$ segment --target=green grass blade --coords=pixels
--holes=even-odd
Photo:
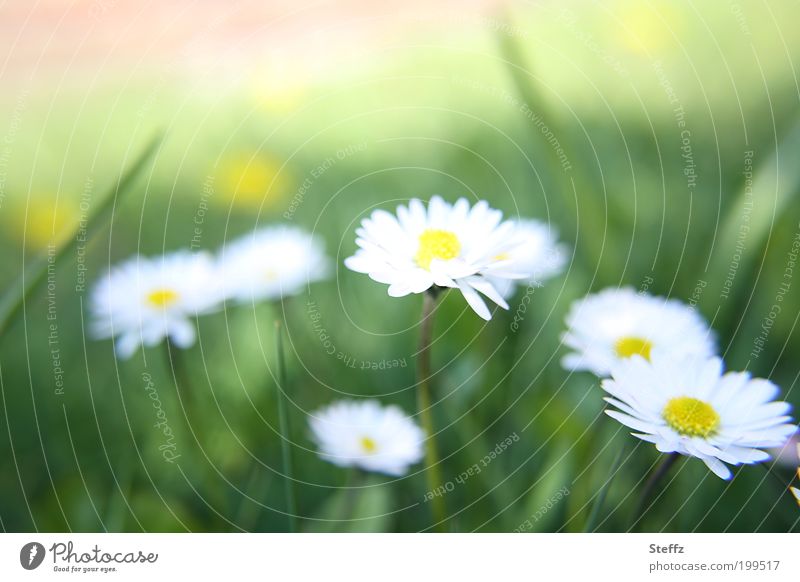
[[[800,119],[788,132],[771,155],[761,163],[755,166],[752,183],[745,182],[722,223],[711,258],[700,278],[709,281],[713,286],[704,296],[704,306],[709,307],[726,304],[734,308],[737,288],[748,288],[753,293],[751,272],[756,258],[763,253],[775,224],[785,212],[789,203],[800,191],[800,166],[797,162],[800,152]],[[718,312],[715,319],[722,321],[726,319]]]
[[[524,48],[517,36],[504,32],[514,27],[507,16],[501,15],[499,19],[507,24],[498,27],[497,38],[500,53],[515,90],[521,102],[520,111],[530,127],[530,135],[539,148],[548,158],[548,163],[536,166],[548,170],[547,180],[558,192],[548,192],[548,200],[553,203],[557,216],[561,217],[559,228],[563,232],[565,240],[577,240],[576,255],[580,256],[588,267],[595,268],[602,256],[602,245],[580,243],[580,232],[591,233],[595,240],[605,239],[606,231],[606,208],[599,201],[601,192],[590,186],[589,180],[579,168],[580,164],[570,165],[566,170],[559,155],[568,155],[567,160],[578,156],[579,152],[571,142],[571,136],[560,124],[556,116],[551,112],[546,99],[536,88],[533,69],[525,56]],[[550,134],[557,140],[562,154],[548,141]],[[545,134],[538,122],[544,122],[550,131]],[[567,200],[575,200],[576,208],[570,208]]]
[[[614,479],[623,463],[623,458],[627,451],[627,447],[624,443],[619,446],[619,449],[611,466],[611,469],[605,480],[599,490],[590,514],[584,526],[584,532],[593,532],[595,528],[602,509],[604,505],[611,485]]]
[[[37,259],[31,267],[23,271],[22,275],[0,301],[0,339],[4,336],[8,328],[23,308],[27,299],[31,297],[46,278],[48,268],[57,266],[62,258],[75,244],[78,232],[82,225],[78,223],[70,236],[62,238],[53,251]],[[98,226],[111,218],[110,211],[115,201],[119,200],[130,191],[133,184],[159,147],[163,140],[163,135],[159,133],[151,140],[127,170],[118,179],[87,219],[83,226],[89,234],[96,231]]]
[[[276,320],[275,325],[278,377],[279,384],[277,396],[278,402],[279,426],[281,434],[281,446],[283,473],[285,501],[290,533],[297,532],[297,517],[292,458],[290,445],[291,441],[289,419],[287,403],[288,397],[285,391],[288,389],[286,378],[287,378],[283,345],[281,320]]]

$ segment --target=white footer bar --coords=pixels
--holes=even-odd
[[[800,537],[789,534],[386,534],[378,535],[348,534],[5,534],[0,535],[0,580],[170,580],[189,575],[202,575],[202,581],[224,576],[223,581],[257,580],[385,581],[482,580],[542,580],[601,576],[618,581],[667,580],[796,580],[799,576]]]

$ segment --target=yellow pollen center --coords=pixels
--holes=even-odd
[[[456,234],[450,231],[435,229],[426,229],[419,237],[419,246],[414,259],[419,266],[429,271],[432,259],[449,260],[457,257],[461,250],[461,245]]]
[[[711,405],[703,401],[690,397],[683,396],[671,399],[663,409],[662,416],[669,426],[681,435],[693,437],[697,436],[706,438],[712,435],[718,427],[720,422],[720,417]]]
[[[652,344],[649,340],[637,337],[624,337],[615,342],[615,351],[619,358],[628,358],[637,354],[641,356],[649,361],[650,359]]]
[[[170,306],[179,299],[179,294],[173,290],[164,288],[166,289],[160,289],[153,291],[147,295],[147,302],[154,307],[163,308]]]
[[[361,447],[367,454],[371,454],[377,451],[377,444],[372,438],[368,437],[362,437],[360,441]]]

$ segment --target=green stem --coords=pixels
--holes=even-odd
[[[286,511],[289,521],[289,532],[297,532],[296,506],[290,444],[290,430],[286,392],[286,371],[281,326],[281,319],[276,319],[275,323],[278,377],[278,392],[277,396],[278,404],[279,428],[281,435],[281,443]]]
[[[339,520],[347,527],[348,523],[353,517],[359,495],[362,487],[366,481],[366,476],[364,472],[359,469],[354,467],[350,471],[348,475],[345,487],[347,488],[345,501],[342,507],[342,514]]]
[[[652,502],[648,505],[657,487],[672,467],[680,459],[680,454],[676,453],[670,453],[660,464],[650,477],[642,490],[636,509],[634,513],[634,518],[631,524],[631,528],[635,527],[638,522],[643,518],[645,513],[651,508]]]
[[[610,486],[622,463],[624,455],[627,449],[623,444],[620,448],[612,464],[610,474],[601,488],[584,528],[584,532],[591,532],[594,530],[596,523],[606,499]]]
[[[425,451],[425,472],[428,491],[433,492],[443,483],[439,466],[439,458],[435,438],[435,433],[431,407],[430,385],[429,380],[431,376],[430,346],[432,341],[433,327],[433,314],[436,301],[435,293],[429,291],[424,294],[418,361],[418,380],[417,401],[422,427],[427,436]],[[441,496],[434,496],[431,503],[434,524],[439,531],[444,531],[444,521],[446,517],[446,510],[444,500]]]
[[[194,403],[196,399],[186,364],[181,352],[182,350],[168,339],[164,343],[167,363],[173,378],[179,400],[184,410],[186,416],[187,424],[190,424],[193,417],[196,421],[196,412],[194,408]]]

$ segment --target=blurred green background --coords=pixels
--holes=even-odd
[[[276,404],[274,319],[286,322],[288,381],[300,529],[311,531],[420,531],[431,524],[419,465],[406,478],[360,477],[317,459],[304,415],[337,398],[370,396],[415,412],[414,373],[421,297],[388,298],[384,287],[341,267],[355,247],[355,226],[374,207],[391,209],[412,197],[483,198],[509,215],[549,220],[573,251],[567,271],[534,293],[518,332],[510,329],[524,289],[486,324],[454,293],[445,298],[437,315],[433,350],[435,410],[445,480],[454,480],[512,434],[521,437],[486,468],[446,494],[450,531],[581,531],[622,447],[622,463],[594,526],[601,531],[626,531],[641,482],[660,455],[604,415],[598,381],[587,374],[568,374],[559,365],[564,316],[572,301],[607,286],[627,285],[693,302],[715,328],[726,365],[774,380],[797,406],[800,293],[788,256],[800,228],[800,114],[796,64],[800,48],[797,2],[521,2],[363,7],[361,2],[305,6],[289,18],[248,16],[247,2],[193,15],[196,38],[167,43],[173,20],[138,13],[126,29],[125,2],[92,18],[90,2],[68,13],[76,39],[108,38],[79,66],[65,57],[48,62],[48,38],[55,8],[38,16],[34,49],[11,48],[0,105],[0,228],[3,290],[15,294],[22,271],[61,240],[67,249],[0,338],[0,525],[6,531],[286,531]],[[253,228],[280,222],[298,224],[320,235],[337,266],[336,277],[278,305],[235,307],[199,319],[199,343],[179,355],[190,381],[188,400],[179,400],[164,348],[141,351],[128,361],[115,361],[111,343],[87,336],[89,288],[110,265],[137,253],[152,255],[193,245],[212,251]],[[696,459],[681,462],[639,529],[651,531],[797,531],[800,513],[785,489],[795,470],[788,464],[744,467],[730,483],[718,480]],[[132,187],[118,192],[110,217],[90,224],[88,242],[81,241],[86,220],[152,136],[164,131],[165,140]],[[150,374],[173,431],[180,463],[164,462],[144,374]],[[157,30],[131,57],[114,48],[115,31],[129,41],[152,21]],[[309,316],[311,301],[337,352],[326,354]],[[408,366],[362,371],[361,363],[396,359]],[[23,3],[16,3],[15,30],[25,31]],[[769,329],[762,352],[753,352],[766,320]],[[54,356],[63,370],[63,391],[54,372]]]

